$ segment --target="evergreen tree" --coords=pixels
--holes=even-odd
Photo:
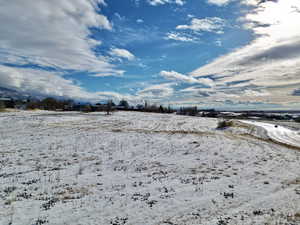
[[[119,104],[119,106],[121,106],[125,108],[126,109],[130,108],[129,107],[129,104],[126,100],[122,99]]]

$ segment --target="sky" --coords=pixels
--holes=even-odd
[[[259,110],[276,109],[300,109],[300,0],[63,0],[12,0],[8,1],[0,0],[0,87],[7,88],[36,95],[70,98],[80,101],[100,102],[109,99],[117,101],[124,99],[133,104],[139,104],[145,102],[175,106],[197,106],[201,108],[232,109],[255,109]]]

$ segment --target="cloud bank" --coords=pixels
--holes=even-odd
[[[219,57],[212,62],[193,71],[191,75],[195,77],[209,76],[213,77],[216,82],[216,91],[234,94],[229,97],[234,99],[245,100],[260,101],[274,104],[280,102],[287,107],[289,103],[299,100],[295,94],[295,89],[300,83],[300,17],[300,1],[296,0],[280,0],[276,1],[246,1],[247,4],[251,4],[256,7],[239,20],[243,22],[246,29],[250,29],[256,37],[249,45],[238,49],[229,54]]]
[[[109,64],[103,57],[94,55],[93,48],[102,43],[91,38],[89,28],[95,27],[101,29],[111,30],[112,26],[108,19],[100,13],[100,6],[105,7],[105,2],[102,0],[68,0],[62,1],[58,0],[48,1],[47,0],[33,1],[12,0],[1,3],[0,12],[0,19],[1,23],[0,30],[0,59],[2,63],[27,64],[35,64],[41,66],[54,67],[60,69],[69,69],[87,71],[98,73],[108,74],[114,71],[113,65]]]
[[[10,89],[17,90],[34,95],[40,95],[75,99],[83,101],[91,101],[95,102],[103,100],[112,99],[116,101],[121,100],[123,97],[131,101],[138,101],[137,97],[130,95],[123,95],[118,93],[112,92],[88,92],[83,88],[77,85],[74,81],[63,78],[59,72],[49,72],[42,70],[33,69],[15,68],[0,65],[0,84],[5,84],[5,87]]]
[[[1,2],[0,13],[0,62],[4,65],[0,67],[0,86],[5,87],[12,87],[24,91],[38,92],[56,96],[64,96],[72,98],[89,98],[94,99],[95,95],[84,91],[83,89],[69,80],[62,76],[66,70],[79,71],[90,73],[96,76],[109,76],[123,73],[110,63],[107,58],[95,53],[93,49],[103,43],[99,40],[91,39],[90,28],[94,28],[112,31],[112,25],[107,18],[101,14],[101,7],[106,7],[104,0],[54,0],[50,1],[46,0],[34,1],[12,0]],[[131,60],[134,55],[124,50],[116,50],[120,57],[124,57]],[[21,69],[24,67],[30,65],[31,69]],[[7,66],[12,64],[14,67]]]

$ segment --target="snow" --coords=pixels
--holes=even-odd
[[[262,122],[254,121],[248,121],[244,120],[240,122],[250,124],[256,126],[261,127],[267,131],[267,135],[273,140],[278,142],[299,148],[300,148],[300,138],[299,131],[295,131],[285,127],[278,125],[271,124]]]
[[[65,224],[82,225],[116,224],[141,225],[193,224],[214,225],[235,224],[239,225],[284,224],[300,224],[297,216],[300,211],[300,152],[278,144],[257,139],[242,134],[248,130],[240,129],[240,133],[234,133],[227,130],[217,130],[217,119],[158,114],[130,112],[117,112],[110,116],[99,113],[56,112],[36,111],[21,111],[0,114],[0,225],[33,225],[40,224],[61,225]]]

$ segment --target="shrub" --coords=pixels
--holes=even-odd
[[[82,111],[86,113],[92,112],[92,110],[91,106],[87,104],[88,105],[84,105]]]
[[[217,129],[222,129],[233,126],[233,121],[229,120],[222,120],[218,122]]]

